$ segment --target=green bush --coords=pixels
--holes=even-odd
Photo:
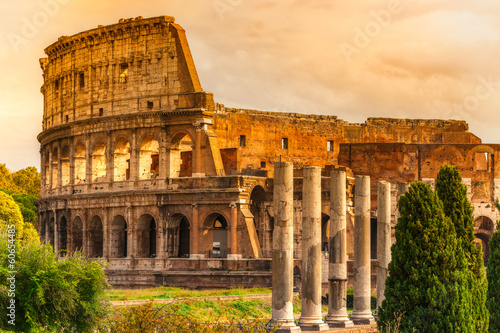
[[[18,241],[15,256],[15,311],[15,325],[8,324],[6,316],[0,316],[0,327],[20,332],[92,332],[96,322],[96,317],[103,316],[106,310],[106,303],[104,290],[107,286],[106,279],[100,263],[83,257],[78,253],[70,255],[63,259],[57,259],[51,246],[33,243]],[[5,308],[12,298],[8,291],[10,270],[8,259],[8,244],[6,235],[2,234],[0,238],[0,307]]]

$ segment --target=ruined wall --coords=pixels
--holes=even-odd
[[[214,132],[216,133],[220,148],[237,148],[239,159],[239,172],[246,174],[251,174],[251,170],[263,170],[267,171],[268,176],[272,177],[272,166],[274,162],[281,160],[294,162],[294,168],[299,169],[304,165],[321,166],[338,164],[338,156],[341,143],[360,143],[377,142],[439,144],[452,142],[468,144],[482,142],[476,136],[468,132],[468,125],[463,121],[441,120],[423,120],[376,118],[369,118],[364,124],[352,124],[332,116],[309,115],[290,113],[266,112],[226,108],[217,103],[214,121]]]

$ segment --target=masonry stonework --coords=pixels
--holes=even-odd
[[[110,263],[107,272],[111,283],[117,286],[177,285],[208,288],[238,286],[270,285],[274,226],[278,217],[274,201],[274,162],[293,162],[293,255],[294,279],[300,288],[302,248],[302,167],[309,166],[321,167],[321,249],[327,266],[330,234],[330,171],[346,169],[346,247],[348,284],[352,286],[354,246],[354,176],[365,175],[371,177],[370,246],[372,260],[376,259],[377,182],[391,182],[391,232],[397,220],[397,198],[407,182],[418,180],[434,181],[441,165],[447,162],[458,167],[468,188],[468,194],[475,208],[477,241],[482,243],[488,257],[487,242],[491,236],[497,216],[492,202],[500,196],[500,172],[495,165],[495,156],[499,156],[500,145],[486,144],[469,131],[465,121],[370,118],[362,124],[349,123],[335,116],[256,111],[230,108],[214,102],[213,94],[202,89],[184,29],[171,17],[163,17],[123,19],[117,24],[102,26],[71,36],[63,36],[45,49],[47,57],[40,59],[44,82],[41,89],[44,99],[42,130],[38,137],[40,143],[42,188],[39,203],[39,236],[62,255],[80,248],[89,257],[102,257]],[[372,289],[375,285],[376,261],[372,262]],[[324,274],[323,284],[328,290],[328,274]]]

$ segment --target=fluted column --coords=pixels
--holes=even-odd
[[[300,328],[296,326],[294,322],[292,301],[293,299],[293,163],[289,162],[276,162],[274,165],[274,195],[275,223],[273,235],[272,279],[272,323],[282,325],[278,332],[301,332]]]
[[[353,327],[353,322],[349,320],[347,313],[347,260],[346,237],[346,212],[347,208],[346,201],[346,171],[337,170],[330,173],[330,215],[329,260],[329,299],[328,314],[326,320],[330,327]]]
[[[302,216],[302,298],[301,316],[298,324],[305,330],[322,331],[329,330],[328,325],[324,323],[322,319],[321,298],[322,291],[321,280],[321,167],[303,167],[303,174]]]
[[[353,311],[350,319],[356,324],[371,324],[375,322],[371,311],[371,273],[370,250],[370,176],[355,176],[355,215],[354,238],[354,288]]]
[[[382,302],[385,298],[384,294],[385,288],[385,282],[388,275],[388,265],[391,260],[391,187],[389,182],[381,181],[378,184],[378,203],[377,226],[377,257],[378,261],[377,276],[377,309],[381,306]]]

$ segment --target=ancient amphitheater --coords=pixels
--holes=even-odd
[[[41,90],[44,97],[43,129],[39,135],[41,159],[42,189],[39,204],[39,230],[42,240],[53,244],[55,251],[82,249],[88,256],[107,259],[110,282],[118,286],[181,285],[192,287],[213,287],[239,285],[269,285],[273,230],[273,164],[277,161],[294,162],[294,256],[297,264],[296,274],[300,274],[301,245],[302,166],[322,166],[322,235],[325,257],[328,251],[330,206],[329,171],[342,168],[348,171],[347,254],[353,258],[353,175],[368,175],[372,178],[371,224],[377,223],[377,180],[391,181],[393,226],[397,216],[396,202],[404,183],[419,180],[432,184],[441,165],[447,162],[458,167],[469,190],[468,195],[475,208],[477,241],[483,243],[486,259],[488,254],[487,242],[493,231],[497,215],[491,203],[500,195],[500,172],[496,171],[494,156],[498,156],[500,145],[484,143],[469,131],[465,121],[370,118],[362,124],[350,123],[334,116],[255,111],[229,108],[214,102],[213,94],[203,91],[188,44],[185,31],[170,17],[123,19],[117,24],[99,27],[69,37],[64,36],[44,50],[48,57],[40,59],[44,80]],[[376,259],[376,228],[372,228],[372,260]]]

